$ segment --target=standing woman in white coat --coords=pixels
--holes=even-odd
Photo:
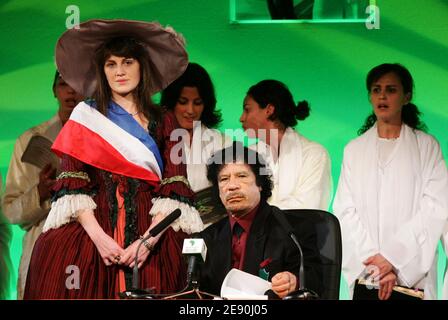
[[[309,116],[310,108],[307,101],[302,101],[296,104],[291,93],[285,84],[276,80],[263,80],[249,88],[243,104],[243,112],[240,118],[240,122],[249,137],[258,138],[257,151],[262,154],[269,164],[272,173],[274,184],[272,195],[268,200],[269,204],[276,206],[282,209],[316,209],[327,210],[331,199],[332,180],[331,173],[331,162],[327,150],[321,145],[306,138],[295,130],[298,120],[302,121]]]
[[[427,127],[421,122],[419,109],[411,102],[413,94],[413,79],[408,70],[400,64],[383,64],[374,68],[368,73],[366,83],[373,112],[359,131],[360,136],[352,141],[345,147],[342,168],[333,208],[341,223],[343,246],[343,272],[350,288],[353,289],[356,280],[365,276],[366,270],[374,270],[373,277],[379,280],[380,288],[378,298],[384,300],[389,298],[395,284],[424,290],[424,299],[437,299],[437,277],[437,245],[448,215],[448,177],[447,168],[439,145],[435,138],[423,131]]]

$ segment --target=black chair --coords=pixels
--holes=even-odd
[[[293,227],[298,224],[304,219],[310,221],[315,227],[315,231],[317,235],[317,242],[320,254],[322,264],[323,288],[319,299],[330,300],[335,300],[339,299],[342,257],[342,250],[341,231],[339,222],[336,216],[326,211],[310,209],[295,209],[293,210],[284,210],[286,216],[289,222]]]

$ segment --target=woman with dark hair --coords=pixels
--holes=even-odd
[[[424,299],[437,299],[437,244],[448,216],[448,173],[439,144],[434,137],[425,133],[420,129],[425,128],[419,117],[420,113],[415,105],[411,103],[413,95],[413,79],[408,70],[400,64],[382,64],[372,69],[367,76],[367,88],[373,111],[360,131],[362,135],[350,142],[345,148],[341,174],[333,208],[341,223],[343,246],[343,271],[351,290],[358,279],[371,277],[375,281],[379,281],[378,299],[389,299],[395,284],[424,290]]]
[[[221,113],[216,108],[216,99],[214,87],[211,79],[207,71],[200,64],[190,62],[185,72],[162,92],[160,104],[173,112],[179,125],[183,129],[172,133],[182,137],[183,144],[182,147],[183,160],[187,167],[187,174],[188,180],[193,191],[197,192],[209,187],[211,185],[206,176],[206,163],[209,157],[216,151],[231,143],[231,139],[226,137],[221,133],[215,129],[221,121]],[[201,215],[206,226],[222,217],[221,215],[215,216],[211,216],[200,209]]]
[[[421,112],[418,109],[416,105],[410,102],[412,100],[414,85],[413,79],[409,71],[400,64],[382,64],[372,69],[368,74],[366,80],[366,87],[370,96],[373,83],[386,74],[391,73],[395,74],[401,81],[404,93],[408,94],[408,100],[401,110],[401,121],[405,124],[413,129],[417,129],[426,132],[426,126],[420,119]],[[361,135],[370,129],[377,122],[377,116],[374,110],[366,119],[362,127],[358,130],[358,134]]]
[[[249,137],[258,138],[257,151],[263,155],[271,166],[274,183],[273,193],[268,203],[277,206],[282,209],[301,209],[306,208],[327,210],[330,202],[332,184],[330,159],[328,153],[324,147],[317,143],[309,140],[294,130],[299,120],[304,120],[309,116],[310,108],[307,101],[302,101],[296,104],[291,93],[285,84],[276,80],[264,80],[250,87],[244,100],[243,112],[239,120]]]
[[[177,119],[183,128],[190,130],[190,134],[193,128],[192,121],[200,121],[206,128],[214,128],[218,127],[222,120],[221,113],[216,107],[217,101],[214,86],[209,74],[202,66],[196,63],[190,62],[183,74],[166,88],[162,92],[160,104],[170,110],[174,111]],[[180,109],[183,105],[185,109],[184,113],[192,116],[182,115],[181,111],[175,109]]]
[[[189,188],[184,165],[174,165],[170,158],[171,147],[180,142],[170,140],[170,134],[177,126],[174,115],[169,112],[162,114],[150,99],[152,94],[163,89],[183,72],[187,65],[187,56],[182,39],[171,29],[165,29],[156,23],[120,20],[93,20],[80,25],[80,29],[70,29],[63,34],[56,47],[56,60],[61,74],[67,82],[92,100],[78,104],[51,148],[62,157],[61,170],[55,185],[52,207],[33,252],[25,290],[25,299],[104,298],[117,298],[119,293],[131,289],[133,267],[136,255],[139,272],[139,288],[155,288],[156,292],[174,293],[185,286],[186,269],[181,253],[183,240],[187,234],[203,230],[202,222],[196,209],[190,205],[193,194]],[[183,214],[163,233],[146,241],[142,240],[161,219],[176,208],[180,208]],[[137,252],[139,244],[145,245]]]

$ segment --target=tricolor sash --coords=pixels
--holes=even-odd
[[[54,142],[52,149],[57,155],[67,154],[85,163],[110,172],[147,181],[153,184],[159,182],[162,176],[162,165],[159,150],[148,133],[147,136],[148,140],[141,141],[142,137],[133,136],[135,130],[131,130],[132,126],[138,125],[132,117],[116,123],[106,117],[94,108],[82,101],[76,107]],[[112,110],[119,105],[111,105]]]

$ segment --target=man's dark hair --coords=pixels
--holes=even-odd
[[[219,197],[218,176],[219,174],[226,164],[243,162],[249,166],[254,174],[256,179],[256,185],[261,188],[260,195],[261,201],[266,201],[272,194],[273,184],[269,168],[263,157],[259,153],[244,146],[239,142],[234,141],[232,145],[224,149],[218,151],[207,161],[207,178],[212,184],[212,193],[214,198],[218,203],[222,203]]]
[[[60,74],[57,69],[55,72],[55,73],[52,86],[52,90],[54,94],[55,98],[56,96],[56,87],[58,82],[59,76],[60,78]]]

